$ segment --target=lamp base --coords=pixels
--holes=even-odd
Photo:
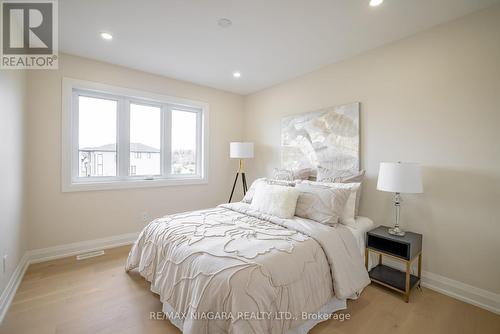
[[[240,161],[240,169],[237,171],[235,179],[233,185],[230,197],[228,203],[232,203],[231,202],[234,192],[238,177],[241,173],[243,189],[243,193],[245,196],[248,189],[247,186],[245,173],[242,169],[242,165]]]
[[[394,226],[396,227],[390,228],[388,229],[388,233],[392,235],[400,236],[404,236],[405,235],[405,231],[401,230],[398,226]]]

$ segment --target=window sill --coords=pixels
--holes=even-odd
[[[142,188],[189,185],[195,185],[208,184],[208,180],[205,178],[180,178],[176,179],[154,179],[148,180],[142,179],[134,180],[96,181],[72,182],[62,184],[62,192],[96,191],[104,190],[125,189]]]

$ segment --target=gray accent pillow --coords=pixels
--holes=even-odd
[[[270,185],[275,185],[291,187],[295,187],[296,182],[294,181],[283,180],[269,179],[265,179],[266,183]]]
[[[355,213],[357,217],[359,211],[362,183],[365,174],[365,170],[361,170],[361,171],[357,173],[353,173],[349,171],[344,171],[338,170],[338,171],[327,169],[328,168],[319,167],[317,181],[327,183],[361,183],[361,184],[356,194],[356,202]]]
[[[334,188],[326,186],[320,186],[303,183],[298,183],[295,188],[300,191],[296,207],[295,216],[313,220],[326,225],[335,225],[339,222],[339,218],[342,216],[345,205],[352,190],[348,189]]]
[[[303,168],[301,169],[293,170],[293,175],[295,180],[307,180],[313,177],[317,177],[316,176],[317,171],[311,168]]]
[[[320,166],[318,169],[317,182],[338,183],[361,183],[363,180],[365,174],[365,170],[361,170],[360,172],[356,173],[352,173],[351,171],[341,170],[332,170]]]
[[[311,177],[315,177],[317,172],[314,169],[310,168],[305,168],[293,170],[277,168],[273,168],[273,179],[276,180],[292,181],[297,180],[307,180],[311,178]]]
[[[293,171],[291,170],[278,168],[274,168],[273,171],[273,179],[276,180],[293,181],[294,179]]]

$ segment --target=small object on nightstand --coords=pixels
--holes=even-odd
[[[420,286],[421,279],[422,257],[422,235],[417,233],[408,232],[403,236],[396,236],[389,233],[387,226],[380,226],[367,233],[367,238],[365,254],[365,265],[368,271],[369,257],[369,253],[373,252],[378,254],[378,264],[369,271],[369,275],[372,281],[392,289],[405,295],[405,301],[408,302],[410,293],[413,287]],[[406,263],[406,271],[404,272],[382,264],[382,256],[387,256]],[[417,276],[411,274],[411,266],[413,261],[418,258],[418,272]]]

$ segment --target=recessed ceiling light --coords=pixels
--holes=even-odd
[[[226,18],[220,18],[218,21],[218,25],[223,28],[227,28],[231,26],[232,25],[232,21],[230,19]]]
[[[112,40],[113,38],[113,36],[109,33],[105,32],[101,32],[101,38],[105,39],[106,40]]]
[[[383,3],[384,0],[370,0],[370,3],[369,3],[371,7],[375,7],[378,6]]]
[[[239,72],[234,72],[233,75],[234,78],[240,78],[241,77],[241,73]]]

